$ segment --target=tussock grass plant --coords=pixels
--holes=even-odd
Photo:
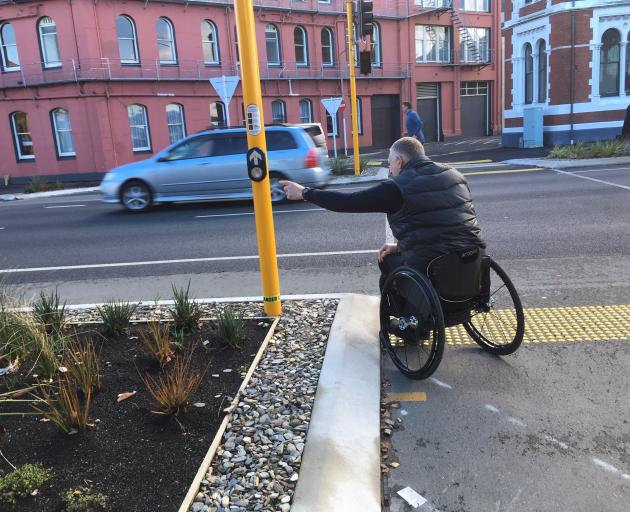
[[[70,338],[68,336],[58,332],[49,333],[40,325],[33,323],[26,323],[25,327],[34,351],[38,351],[34,367],[40,379],[51,380],[56,376],[60,368],[63,355]]]
[[[187,411],[192,406],[192,398],[206,374],[207,368],[201,372],[194,371],[192,367],[192,360],[195,348],[189,347],[184,353],[177,357],[173,365],[163,374],[155,378],[148,374],[143,377],[143,381],[152,398],[156,407],[153,413],[163,415],[178,415]]]
[[[142,332],[140,336],[143,344],[149,356],[155,360],[163,367],[172,359],[173,354],[172,347],[173,343],[171,336],[169,324],[156,321],[148,322],[148,333]]]
[[[244,321],[242,316],[235,314],[231,308],[226,308],[221,312],[219,314],[216,323],[216,333],[219,338],[228,345],[234,348],[239,348],[243,337],[244,329]]]
[[[92,401],[92,392],[91,387],[85,394],[71,375],[65,373],[59,377],[57,386],[43,385],[40,389],[40,395],[36,397],[45,403],[46,408],[34,407],[35,411],[41,414],[64,432],[69,433],[74,429],[82,431],[92,426],[89,417]]]
[[[26,464],[16,468],[0,478],[0,503],[15,505],[18,499],[29,497],[34,491],[38,489],[53,477],[53,471],[45,468],[40,464]]]
[[[97,310],[101,317],[108,333],[117,336],[123,334],[128,327],[131,319],[138,307],[138,304],[131,304],[127,302],[111,300],[101,307],[97,305]]]
[[[41,290],[38,300],[33,305],[33,315],[36,320],[42,324],[49,333],[61,331],[65,323],[65,309],[66,303],[61,304],[60,298],[56,289],[48,294]]]
[[[25,320],[24,315],[10,311],[0,304],[0,368],[10,364],[15,364],[28,356],[31,348],[31,343],[29,343],[29,338],[26,334],[24,327]]]
[[[202,314],[201,306],[190,296],[190,279],[186,289],[182,288],[181,289],[172,284],[172,288],[174,299],[174,305],[170,310],[175,326],[177,330],[183,330],[189,332],[198,327]]]
[[[101,386],[100,359],[93,342],[90,338],[83,342],[75,341],[69,343],[66,348],[64,362],[74,381],[79,387],[85,395],[96,390],[100,390]]]
[[[96,492],[89,488],[83,487],[80,487],[68,490],[65,494],[64,499],[65,507],[64,512],[98,512],[107,510],[106,509],[108,499],[106,495]]]
[[[630,156],[630,140],[611,140],[592,143],[580,142],[574,145],[559,146],[555,146],[548,156],[549,158],[558,159],[599,158],[621,156]]]
[[[331,170],[332,175],[341,175],[348,174],[348,159],[343,157],[333,158],[329,159],[329,163]]]

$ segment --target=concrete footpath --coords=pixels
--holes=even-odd
[[[512,159],[503,161],[502,163],[513,165],[520,165],[540,167],[555,169],[580,168],[589,167],[614,166],[630,164],[630,157],[612,157],[610,158],[576,159],[554,159],[546,158],[524,159]]]

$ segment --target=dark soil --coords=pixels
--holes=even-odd
[[[156,376],[163,370],[145,354],[139,334],[146,326],[133,326],[127,335],[109,339],[102,338],[95,327],[80,327],[79,339],[91,336],[100,350],[102,387],[94,396],[91,417],[96,423],[90,430],[73,435],[64,434],[49,422],[41,422],[41,416],[0,416],[0,450],[12,464],[40,463],[45,467],[53,469],[54,478],[40,489],[36,496],[21,500],[14,507],[0,502],[0,512],[55,512],[63,510],[62,496],[67,490],[81,486],[91,488],[108,496],[107,510],[121,512],[164,510],[170,512],[178,509],[207,451],[224,416],[223,411],[242,383],[241,373],[248,369],[268,329],[257,324],[261,321],[247,321],[242,350],[235,350],[215,339],[211,326],[207,324],[186,338],[186,343],[195,346],[192,366],[198,373],[208,368],[206,376],[192,400],[207,404],[202,408],[193,407],[176,418],[157,415],[151,412],[155,408],[142,380],[144,374]],[[10,383],[0,376],[0,392],[24,387],[33,383],[32,377],[12,375]],[[138,394],[122,402],[117,402],[117,394],[135,390]],[[0,458],[0,476],[11,469],[6,462]],[[20,367],[26,372],[30,366],[25,361]],[[8,409],[0,404],[0,413]],[[210,340],[206,347],[201,343],[205,340]]]

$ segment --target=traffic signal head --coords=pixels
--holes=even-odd
[[[370,50],[360,51],[360,57],[359,61],[360,65],[360,70],[361,74],[366,75],[371,74],[372,70],[372,65],[371,58],[372,60],[372,55]]]
[[[359,22],[359,30],[362,37],[371,36],[373,35],[373,22],[374,18],[373,13],[373,1],[359,0],[358,4]]]

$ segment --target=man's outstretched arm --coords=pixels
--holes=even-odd
[[[333,191],[309,189],[291,181],[279,181],[284,187],[288,200],[305,200],[331,211],[353,213],[368,213],[373,212],[394,213],[402,207],[402,194],[394,182],[388,180],[360,191],[348,193]]]

